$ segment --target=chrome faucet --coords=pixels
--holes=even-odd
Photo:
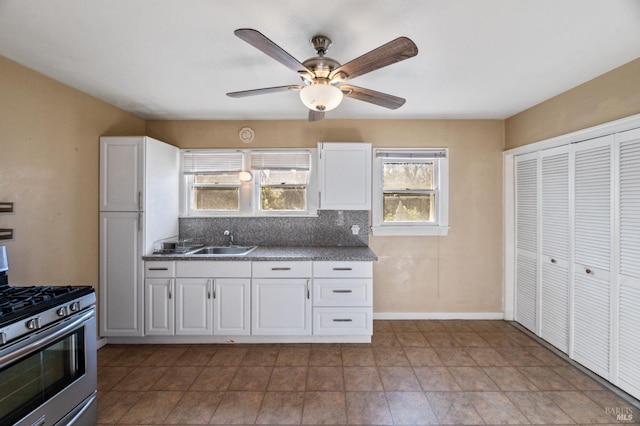
[[[224,232],[224,236],[226,236],[229,238],[228,245],[230,246],[234,245],[234,237],[232,233],[228,230],[225,230]]]

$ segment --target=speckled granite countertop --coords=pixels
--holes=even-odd
[[[142,258],[147,261],[187,260],[210,261],[375,261],[379,258],[370,248],[365,246],[355,247],[324,247],[264,246],[260,246],[246,255],[240,256],[227,255],[223,256],[215,255],[199,255],[195,256],[187,254],[161,254],[145,256]]]

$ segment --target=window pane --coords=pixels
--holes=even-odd
[[[196,210],[218,210],[237,211],[239,208],[239,188],[226,188],[204,187],[193,187],[193,204],[192,208]]]
[[[435,194],[384,194],[383,208],[384,218],[384,222],[435,222]]]
[[[260,175],[261,185],[275,185],[282,184],[305,185],[308,183],[308,179],[309,171],[301,170],[261,170]]]
[[[434,189],[433,180],[434,162],[409,162],[395,163],[383,162],[383,190],[402,190],[411,189],[430,190]]]
[[[219,174],[198,174],[194,175],[193,179],[196,184],[200,183],[213,184],[239,184],[239,180],[238,173],[223,173]]]
[[[302,211],[306,210],[306,187],[262,187],[261,189],[260,206],[261,210],[268,211]]]

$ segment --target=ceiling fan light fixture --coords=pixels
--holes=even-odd
[[[330,84],[315,83],[304,87],[300,91],[300,98],[304,105],[311,110],[324,112],[329,111],[337,107],[341,102],[343,98],[343,93],[339,88]]]

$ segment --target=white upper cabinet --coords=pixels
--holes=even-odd
[[[319,167],[319,180],[320,202],[319,209],[326,210],[371,210],[371,143],[318,143]]]
[[[142,137],[102,137],[100,147],[100,190],[100,211],[135,211],[144,210],[142,195],[144,183],[144,146]]]

